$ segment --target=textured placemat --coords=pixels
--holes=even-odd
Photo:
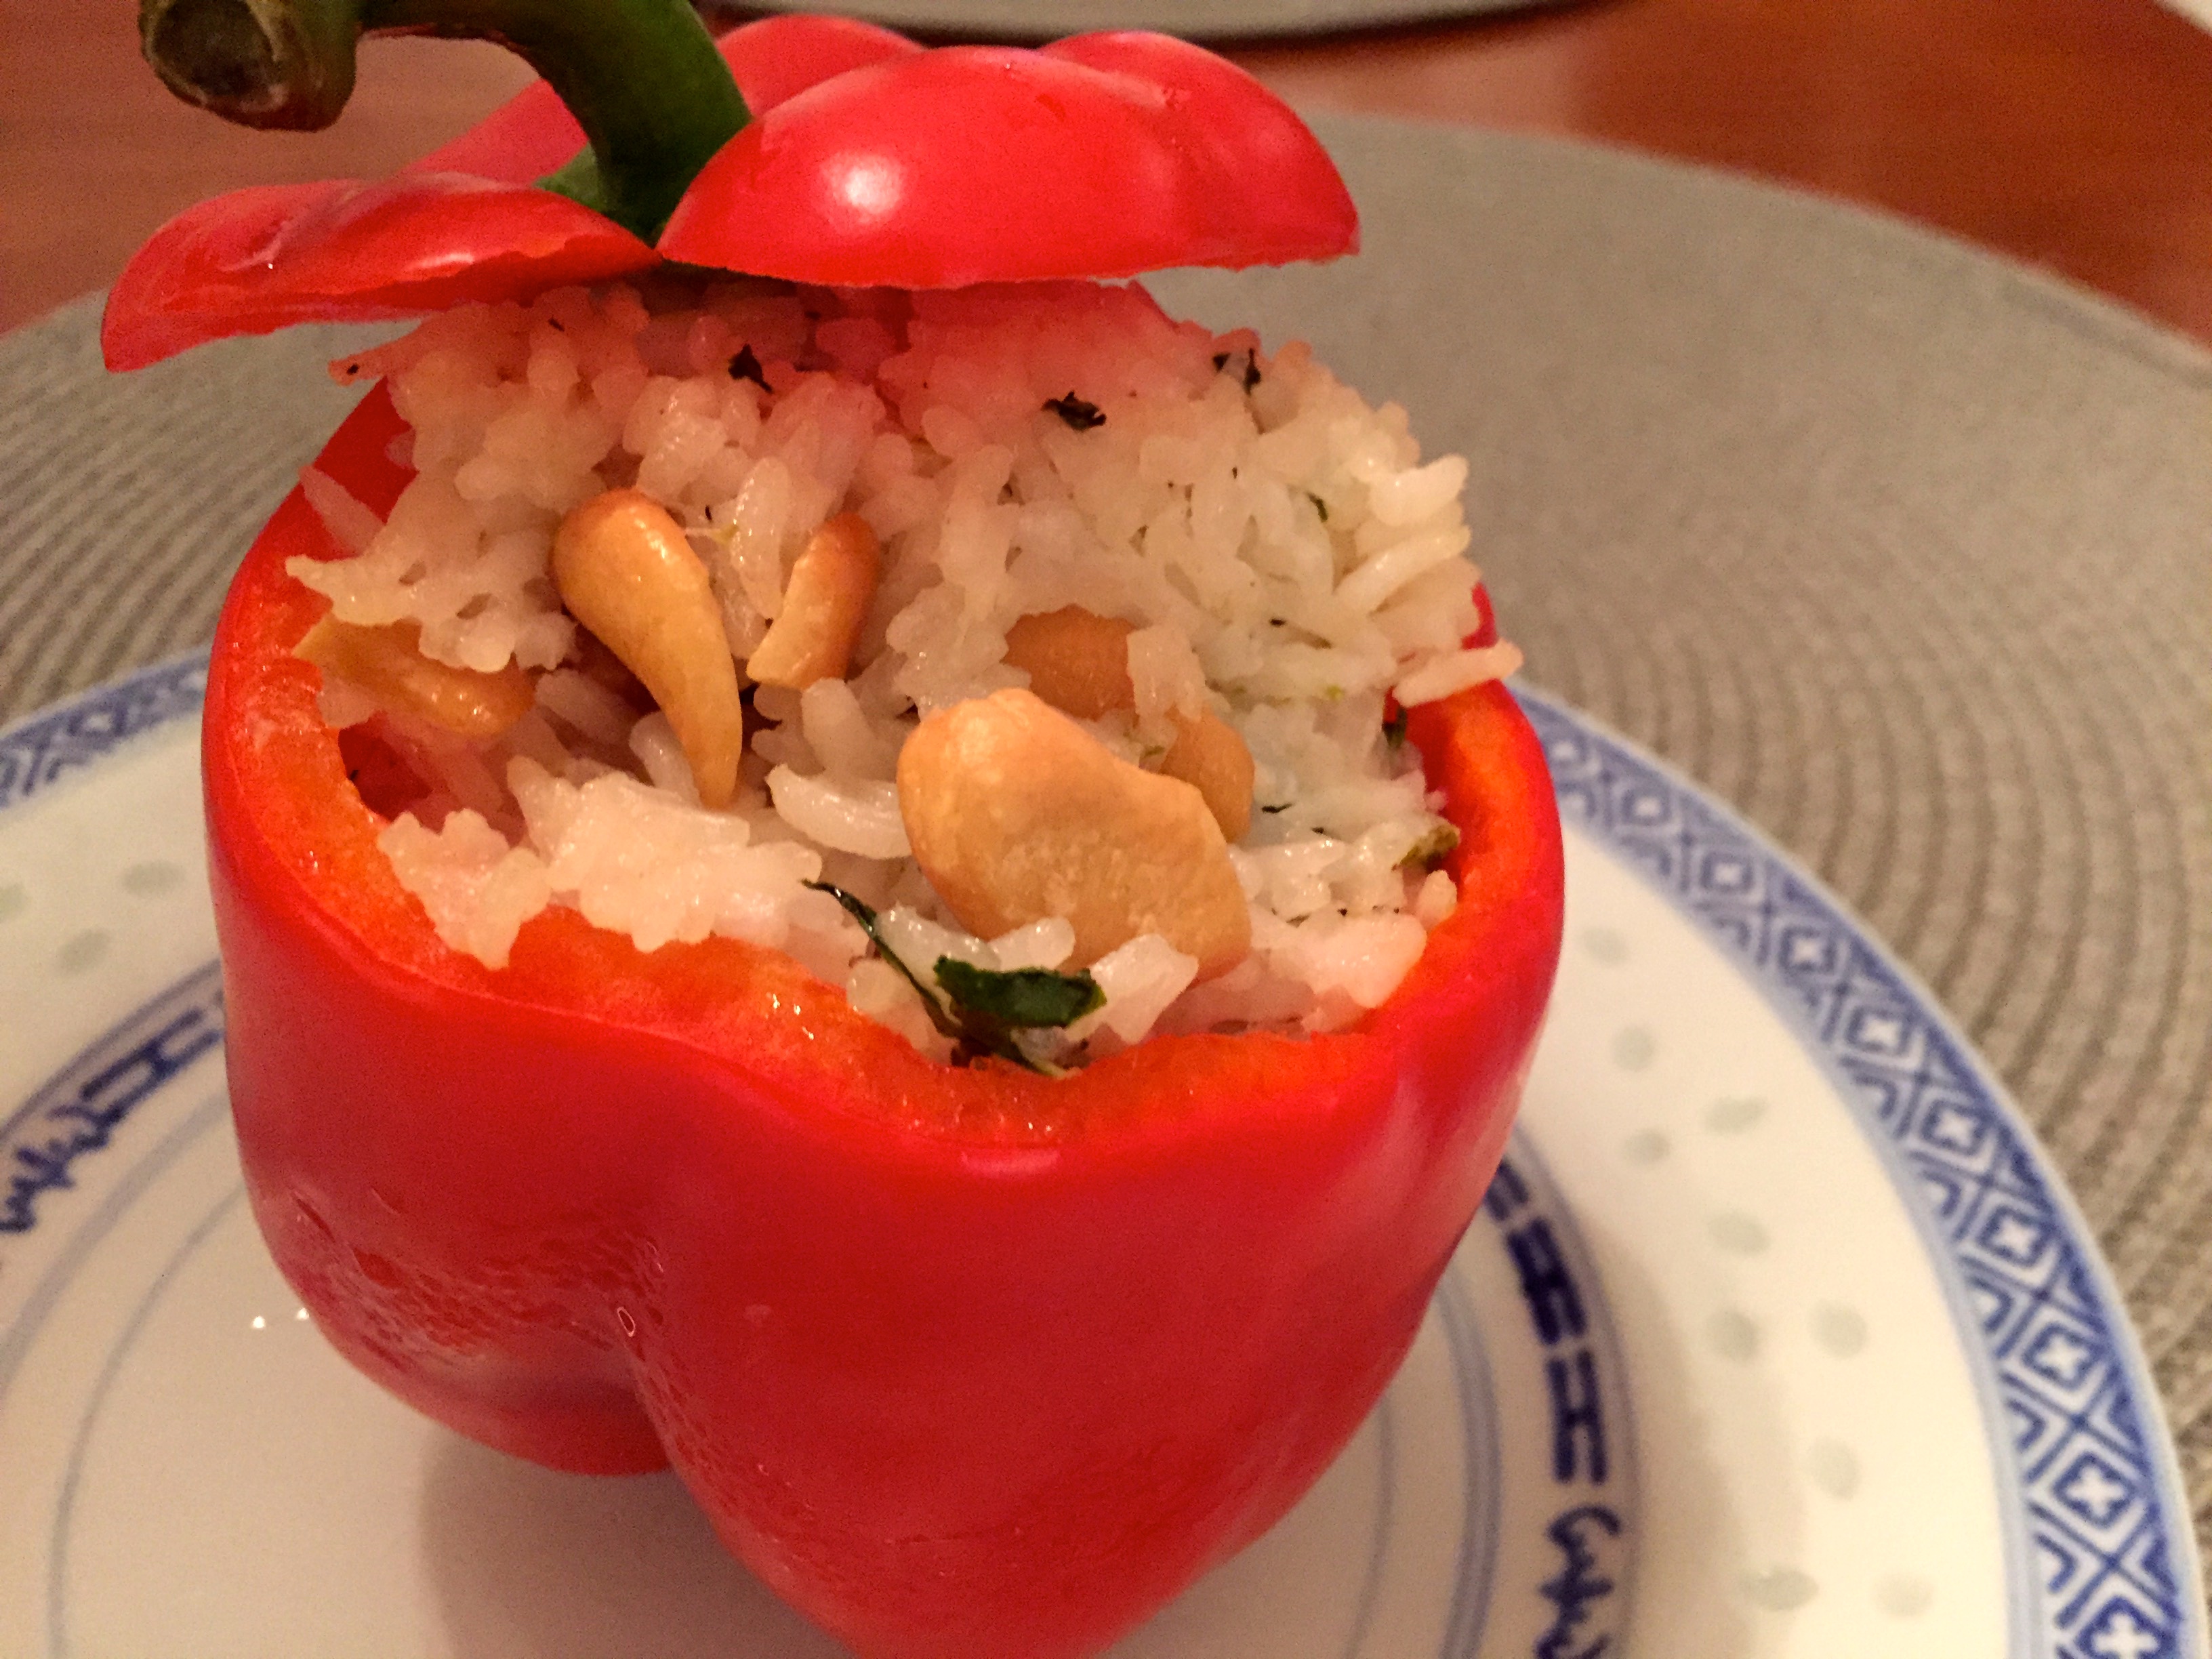
[[[125,378],[106,374],[96,343],[100,296],[92,296],[0,340],[0,720],[209,638],[224,586],[253,532],[360,393],[339,390],[324,371],[328,360],[356,343],[394,331],[307,328],[264,340],[222,342]]]
[[[845,0],[836,10],[899,29],[935,36],[1007,41],[1038,41],[1099,29],[1151,29],[1215,42],[1321,33],[1437,21],[1574,3],[1571,0]],[[769,12],[819,10],[819,0],[711,0],[702,9],[724,17],[740,19]]]
[[[1404,400],[1430,447],[1468,454],[1478,550],[1534,678],[1669,758],[1790,847],[1917,969],[2014,1091],[2067,1173],[2130,1301],[2170,1407],[2200,1523],[2212,1510],[2212,356],[2057,283],[1897,223],[1725,177],[1574,146],[1370,122],[1322,123],[1364,211],[1367,252],[1340,265],[1241,275],[1177,274],[1154,285],[1171,307],[1312,340],[1347,379]],[[88,303],[0,342],[0,714],[21,711],[206,637],[224,572],[346,402],[319,370],[353,337],[327,331],[214,347],[128,380],[100,374]]]

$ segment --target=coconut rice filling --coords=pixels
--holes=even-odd
[[[1455,840],[1390,708],[1435,700],[1517,667],[1512,646],[1463,647],[1478,625],[1459,457],[1423,462],[1396,404],[1372,408],[1294,343],[1265,357],[1255,336],[1170,321],[1137,286],[1053,284],[909,295],[723,281],[642,291],[626,284],[452,311],[332,372],[387,379],[415,475],[385,520],[313,468],[302,486],[347,557],[290,561],[289,573],[331,603],[301,652],[324,668],[323,714],[397,760],[362,793],[390,820],[378,843],[447,945],[501,968],[524,921],[557,903],[648,950],[721,933],[784,951],[938,1059],[976,1052],[976,1008],[1019,1060],[1076,1065],[1158,1031],[1337,1029],[1386,999],[1457,897],[1438,860]]]

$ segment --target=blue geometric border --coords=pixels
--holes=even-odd
[[[1948,1267],[1979,1322],[1972,1332],[1997,1380],[2014,1481],[2033,1553],[2036,1648],[2051,1659],[2194,1659],[2209,1650],[2192,1542],[2154,1392],[2102,1267],[2027,1133],[1942,1017],[1829,898],[1744,824],[1584,718],[1523,689],[1518,694],[1547,750],[1562,812],[1635,866],[1791,1012],[1852,1089],[1852,1104],[1920,1183],[1905,1194],[1949,1252]],[[221,1037],[221,988],[212,968],[192,977],[102,1040],[0,1124],[0,1231],[28,1229],[37,1192],[67,1183],[70,1164],[102,1146],[132,1106]],[[134,737],[199,709],[207,678],[205,653],[149,669],[0,732],[0,811],[17,804]]]
[[[224,1029],[220,964],[211,962],[165,992],[88,1048],[0,1123],[0,1235],[27,1233],[36,1224],[40,1195],[73,1186],[71,1170],[79,1159],[109,1145],[118,1127],[138,1105],[222,1041]]]
[[[52,784],[63,775],[99,759],[131,738],[199,709],[204,699],[209,663],[204,649],[187,657],[151,667],[0,731],[0,810],[19,804]]]
[[[1563,817],[1589,831],[1712,935],[1752,979],[1790,1012],[1843,1079],[1863,1126],[1888,1144],[1919,1185],[1903,1194],[1948,1252],[1948,1267],[1979,1327],[1960,1334],[1985,1354],[2006,1418],[2002,1435],[2033,1554],[2034,1652],[2057,1659],[2195,1659],[2208,1650],[2193,1547],[2152,1386],[2100,1261],[2029,1135],[1942,1017],[1842,910],[1752,831],[1656,764],[1566,709],[1521,689],[1518,695],[1545,746]]]
[[[130,1111],[220,1041],[223,1030],[219,968],[211,963],[181,981],[96,1042],[3,1119],[0,1119],[0,1235],[26,1233],[35,1224],[39,1195],[72,1185],[70,1170],[77,1160],[106,1146]],[[151,667],[0,731],[0,811],[33,799],[65,775],[101,759],[131,739],[199,710],[204,700],[209,661],[206,650]]]

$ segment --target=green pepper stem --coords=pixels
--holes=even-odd
[[[707,29],[684,0],[140,0],[141,37],[146,58],[178,96],[246,126],[318,130],[333,122],[354,88],[356,43],[362,35],[408,33],[489,40],[516,52],[551,84],[582,126],[591,149],[544,182],[599,210],[648,240],[656,235],[699,168],[748,120],[746,106]]]

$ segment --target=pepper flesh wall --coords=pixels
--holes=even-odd
[[[287,557],[340,551],[296,495],[250,553],[225,610],[211,663],[204,750],[215,902],[226,969],[232,1096],[252,1205],[277,1262],[336,1346],[392,1392],[468,1437],[557,1468],[617,1473],[673,1464],[730,1548],[782,1596],[866,1654],[908,1659],[1045,1659],[1100,1648],[1272,1524],[1328,1466],[1392,1376],[1501,1153],[1557,961],[1562,906],[1559,822],[1538,740],[1496,684],[1409,711],[1407,730],[1462,839],[1448,860],[1462,899],[1395,994],[1356,1028],[1310,1040],[1262,1036],[1156,1037],[1064,1079],[933,1063],[783,957],[725,938],[646,953],[560,909],[529,922],[502,971],[445,948],[385,860],[295,646],[321,604],[283,573]],[[404,482],[385,453],[399,426],[379,393],[345,425],[318,465],[380,512]]]

